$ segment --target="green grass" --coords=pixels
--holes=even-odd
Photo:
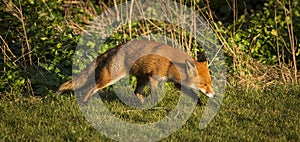
[[[203,107],[198,105],[186,123],[177,131],[161,141],[300,141],[300,91],[299,87],[275,86],[263,91],[250,91],[246,92],[241,90],[227,89],[221,108],[211,123],[204,129],[199,130],[198,126]],[[85,119],[77,104],[75,97],[49,95],[48,97],[40,98],[27,98],[17,97],[13,99],[4,98],[0,99],[0,141],[32,140],[35,141],[113,141],[93,128]],[[114,115],[128,122],[141,123],[155,122],[163,118],[172,109],[178,100],[178,92],[172,89],[168,89],[168,94],[156,108],[163,108],[159,109],[141,110],[133,109],[125,105],[112,93],[102,97],[105,103]],[[205,98],[201,99],[205,102]]]

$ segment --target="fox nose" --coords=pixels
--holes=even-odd
[[[200,89],[202,93],[206,95],[207,97],[212,98],[216,95],[215,94],[214,91],[207,91],[203,89]]]
[[[215,95],[215,93],[213,92],[209,93],[206,94],[206,96],[210,97],[208,98],[213,98]]]

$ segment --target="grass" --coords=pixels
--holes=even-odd
[[[236,89],[228,88],[225,95],[221,108],[211,123],[204,129],[198,129],[201,114],[203,107],[198,105],[188,120],[182,127],[167,138],[162,139],[162,141],[300,141],[300,89],[296,86],[274,86],[262,91],[242,91],[242,89]],[[0,99],[0,141],[18,141],[22,140],[43,141],[114,141],[100,133],[89,124],[84,117],[77,104],[75,97],[50,95],[42,98],[31,97],[31,98],[8,99],[4,98]],[[124,104],[113,94],[102,96],[103,101],[114,115],[128,122],[141,123],[155,122],[163,118],[174,106],[178,100],[178,91],[171,89],[167,89],[168,93],[157,107],[162,109],[157,109],[144,110],[132,109]],[[201,98],[204,102],[206,100]]]

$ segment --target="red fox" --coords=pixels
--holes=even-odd
[[[118,46],[107,51],[98,57],[83,71],[71,80],[64,83],[60,86],[57,93],[60,94],[64,91],[78,89],[84,87],[90,88],[82,100],[83,104],[87,102],[90,96],[108,86],[113,84],[122,78],[130,74],[137,78],[137,86],[134,92],[141,102],[144,101],[142,96],[144,87],[149,83],[151,93],[150,93],[152,101],[157,102],[158,100],[157,93],[158,87],[158,83],[162,81],[170,81],[174,82],[176,87],[180,90],[183,87],[203,92],[207,97],[214,97],[214,92],[211,86],[211,79],[207,61],[199,62],[189,56],[182,50],[178,48],[174,48],[158,42],[147,40],[136,40]]]

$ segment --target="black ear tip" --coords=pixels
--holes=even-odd
[[[197,61],[202,62],[208,61],[207,60],[205,52],[199,52],[197,56]]]

